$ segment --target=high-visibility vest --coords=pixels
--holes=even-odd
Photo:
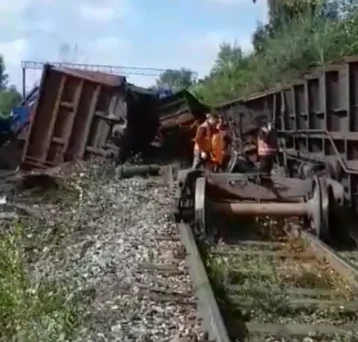
[[[213,134],[212,141],[212,161],[217,164],[220,165],[223,163],[225,147],[225,143],[224,139],[225,131],[219,128],[218,131]]]
[[[197,134],[195,138],[194,152],[203,152],[210,153],[212,149],[212,133],[210,128],[207,122],[205,122],[199,126],[197,130]],[[204,135],[200,137],[200,141],[197,140],[199,139],[198,134],[199,130],[201,130],[204,129],[205,131]]]
[[[258,140],[258,155],[261,156],[269,156],[276,155],[278,150],[277,145],[277,139],[275,135],[270,132],[267,136],[263,139],[259,137]]]

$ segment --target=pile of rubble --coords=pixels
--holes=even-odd
[[[20,300],[15,309],[26,313],[29,307],[38,307],[36,317],[32,311],[16,320],[6,320],[10,328],[0,333],[0,340],[17,340],[21,335],[24,340],[61,341],[170,341],[178,335],[192,337],[200,334],[190,280],[184,268],[184,260],[175,256],[176,250],[180,255],[180,243],[171,240],[159,242],[156,236],[170,236],[177,234],[171,215],[172,205],[168,189],[162,177],[144,177],[123,178],[123,171],[119,174],[111,167],[105,164],[68,164],[65,168],[29,175],[16,175],[9,181],[13,187],[7,191],[8,197],[3,202],[3,213],[7,212],[7,236],[18,237],[17,247],[25,261],[28,279],[26,290],[17,285],[14,279],[12,289],[20,288],[33,296],[31,305]],[[157,270],[142,267],[147,264],[172,264],[177,263],[180,270],[179,275],[167,277]],[[166,290],[170,294],[176,293],[176,299],[164,300]],[[0,286],[0,306],[2,292],[7,291],[10,296],[13,290]],[[56,306],[47,307],[49,302],[56,302]],[[19,331],[11,324],[17,324]]]

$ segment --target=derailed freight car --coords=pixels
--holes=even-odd
[[[121,125],[121,158],[125,160],[132,151],[137,152],[150,143],[156,134],[159,124],[158,113],[158,101],[156,97],[149,94],[145,94],[128,85],[124,77],[102,73],[66,68],[57,68],[47,64],[43,69],[38,98],[23,150],[21,166],[25,169],[43,169],[76,159],[85,159],[94,155],[104,155],[106,152],[104,148],[112,133],[114,125]]]
[[[257,125],[257,118],[266,116],[275,123],[281,138],[281,161],[290,172],[294,176],[303,178],[318,173],[325,174],[338,181],[344,186],[345,193],[344,198],[357,213],[358,209],[358,78],[358,57],[350,57],[344,59],[341,63],[329,65],[306,74],[299,80],[244,100],[234,101],[218,107],[229,116],[232,111],[236,121],[240,120],[240,113],[242,111],[245,122],[242,126],[247,127]]]
[[[229,101],[216,106],[216,110],[222,115],[227,123],[228,123],[229,133],[232,139],[234,149],[242,153],[249,150],[252,151],[256,149],[258,128],[259,129],[261,121],[266,117],[270,117],[271,115],[268,109],[256,111],[255,109],[252,109],[243,104],[243,99],[236,99],[238,100]]]
[[[205,120],[205,114],[210,111],[210,107],[204,104],[188,91],[184,89],[164,98],[160,99],[159,110],[160,127],[159,130],[159,147],[160,159],[163,161],[177,161],[186,166],[192,162],[193,152],[193,141],[198,125]]]

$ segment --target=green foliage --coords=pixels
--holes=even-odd
[[[13,86],[8,87],[8,76],[6,73],[4,61],[2,56],[0,53],[0,115],[5,116],[9,115],[14,106],[18,105],[21,100],[21,96],[15,87]]]
[[[174,90],[180,90],[180,89],[189,87],[193,82],[194,81],[193,72],[188,69],[182,68],[179,70],[171,70],[169,69],[164,72],[159,78],[156,83],[157,87],[161,87],[166,86]]]
[[[21,226],[18,225],[4,235],[0,235],[0,320],[1,324],[0,335],[0,341],[36,342],[39,341],[49,342],[62,341],[67,341],[72,339],[80,318],[80,307],[74,301],[69,287],[64,284],[59,284],[53,281],[38,279],[34,280],[29,277],[26,267],[24,247],[24,239]]]
[[[348,55],[358,54],[358,44],[357,40],[358,28],[358,0],[270,0],[269,5],[269,22],[265,25],[259,24],[253,35],[253,51],[245,54],[238,45],[222,44],[210,76],[193,88],[194,93],[200,98],[211,105],[237,98],[244,98],[258,92],[263,91],[282,83],[286,83],[298,78],[312,67],[319,67]]]
[[[11,86],[10,88],[1,92],[0,93],[0,113],[4,115],[9,115],[14,107],[20,103],[22,98],[20,94],[14,86]]]
[[[3,57],[0,53],[0,91],[2,91],[6,90],[7,85],[8,81],[8,76],[5,71],[5,66]]]

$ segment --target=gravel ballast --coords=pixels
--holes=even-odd
[[[81,298],[81,313],[72,334],[62,333],[62,340],[91,341],[170,341],[179,337],[195,341],[201,332],[196,315],[195,299],[192,295],[192,285],[184,264],[184,254],[180,242],[177,238],[177,229],[172,219],[173,206],[168,189],[161,177],[118,179],[114,173],[103,166],[80,166],[71,176],[66,178],[65,185],[45,197],[21,192],[13,199],[14,203],[28,206],[26,218],[22,221],[26,246],[25,251],[30,277],[33,283],[45,280],[68,284],[69,291],[66,300],[73,302],[75,298]],[[41,340],[56,341],[55,337]],[[55,192],[60,193],[55,200]]]

